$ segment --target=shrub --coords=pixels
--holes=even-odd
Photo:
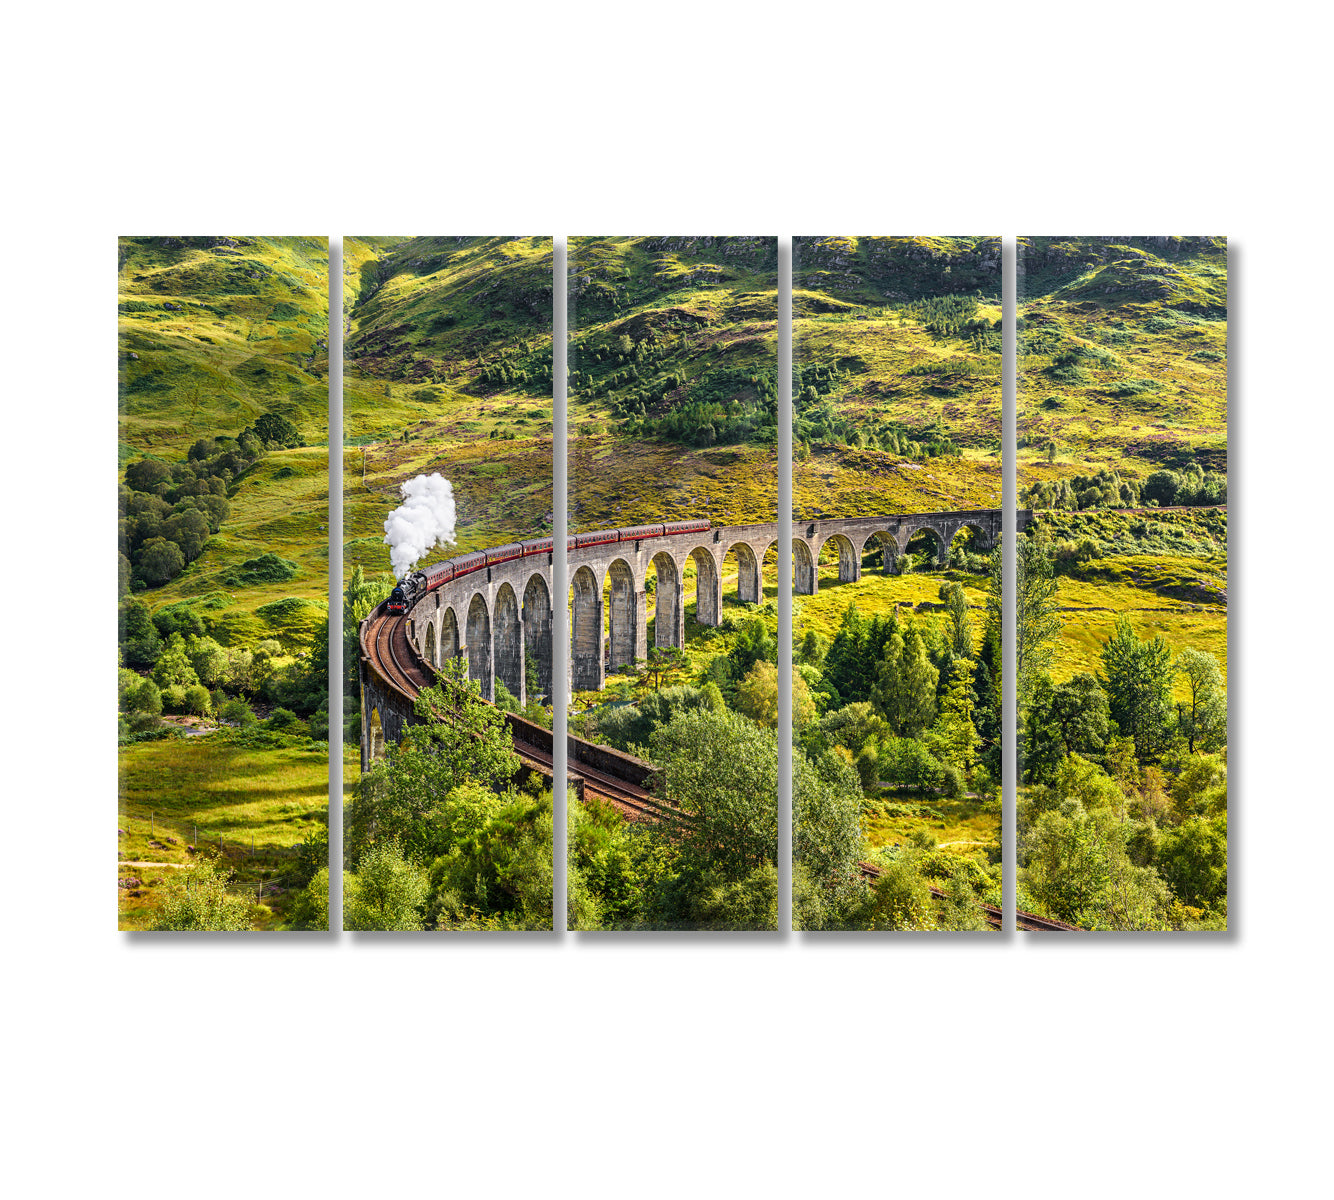
[[[290,728],[299,720],[292,711],[282,707],[274,709],[265,723],[268,728],[275,730],[281,730]]]
[[[249,704],[241,698],[233,698],[224,704],[219,713],[220,718],[224,721],[245,727],[255,724],[257,719]]]
[[[211,696],[207,689],[201,685],[195,685],[185,688],[184,706],[189,712],[202,717],[208,715],[212,709]]]

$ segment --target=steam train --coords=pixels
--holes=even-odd
[[[409,574],[392,590],[386,609],[393,614],[404,614],[429,592],[447,583],[488,567],[523,557],[551,553],[555,544],[551,536],[468,553]],[[612,543],[635,542],[651,538],[709,531],[712,525],[706,519],[647,525],[577,534],[567,538],[567,551]]]

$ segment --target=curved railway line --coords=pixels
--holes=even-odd
[[[386,684],[400,692],[409,703],[415,700],[419,692],[435,683],[435,671],[420,658],[407,635],[407,616],[389,613],[382,604],[370,616],[362,627],[361,646],[363,656],[373,663]],[[567,764],[567,774],[586,798],[594,798],[611,805],[630,821],[656,820],[660,814],[660,804],[641,786],[581,762]],[[554,779],[554,756],[550,747],[538,744],[520,722],[507,715],[514,750],[526,764]]]

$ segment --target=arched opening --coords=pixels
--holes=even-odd
[[[794,593],[801,595],[815,595],[818,589],[818,579],[815,563],[809,546],[803,539],[793,538],[794,573],[793,578]]]
[[[652,637],[654,646],[684,648],[684,609],[682,580],[675,561],[667,552],[658,552],[651,561],[650,570],[654,580],[655,606]]]
[[[778,543],[774,542],[769,544],[761,556],[759,566],[759,602],[763,602],[767,599],[777,600],[780,585],[779,572],[780,572]]]
[[[729,549],[724,559],[723,574],[724,578],[728,577],[734,569],[736,573],[736,586],[735,599],[741,603],[758,603],[761,595],[759,560],[753,548],[744,542],[736,544]]]
[[[493,651],[495,676],[522,706],[526,701],[523,627],[520,618],[518,602],[512,586],[507,581],[497,590],[494,609]]]
[[[544,703],[550,703],[552,692],[553,646],[552,642],[553,618],[550,590],[544,575],[534,573],[526,584],[523,603],[524,642],[525,652],[525,678],[531,662],[536,668],[536,695]]]
[[[434,668],[439,666],[437,651],[437,642],[434,621],[427,624],[424,646],[424,657],[428,664]]]
[[[460,650],[459,628],[456,614],[451,606],[444,610],[440,624],[439,651],[442,662],[448,659],[458,657]]]
[[[893,535],[886,531],[871,534],[863,545],[860,558],[863,573],[868,570],[881,571],[886,574],[895,574],[898,567],[899,549]]]
[[[701,546],[691,551],[687,564],[687,574],[693,567],[695,599],[695,621],[701,625],[715,627],[721,622],[721,581],[716,560],[710,551]]]
[[[979,560],[990,551],[989,541],[984,530],[976,524],[963,524],[952,535],[948,550],[948,563],[952,566],[982,573],[986,568]]]
[[[942,568],[944,564],[944,545],[940,534],[932,527],[924,526],[912,532],[905,547],[905,554],[909,556],[915,569],[924,570],[933,570]]]
[[[843,534],[834,534],[825,540],[820,549],[817,568],[824,582],[831,584],[854,582],[860,578],[860,558],[851,540]]]
[[[604,601],[608,616],[608,671],[616,672],[640,659],[646,659],[646,631],[647,621],[644,595],[638,590],[632,569],[626,561],[618,558],[610,564],[604,586]]]
[[[570,655],[571,685],[574,691],[601,690],[604,681],[602,592],[594,572],[586,565],[582,565],[575,572],[571,582],[570,611],[571,646]]]
[[[382,723],[378,708],[372,707],[369,720],[369,731],[368,735],[369,757],[371,763],[383,757],[385,752],[385,741]]]
[[[467,617],[466,634],[466,644],[469,678],[480,683],[482,697],[489,701],[494,701],[492,640],[490,616],[484,596],[480,593],[475,593],[471,601]]]

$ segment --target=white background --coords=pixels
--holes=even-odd
[[[1217,5],[950,5],[935,21],[873,5],[748,6],[690,2],[655,8],[511,4],[487,16],[436,7],[135,4],[9,18],[5,280],[6,753],[6,1176],[15,1194],[366,1195],[1307,1195],[1328,1178],[1315,1159],[1328,1114],[1328,686],[1329,438],[1326,22],[1291,4],[1240,11]],[[594,940],[525,938],[135,940],[116,934],[107,884],[115,765],[108,724],[114,587],[109,457],[114,431],[114,236],[126,233],[1210,233],[1232,238],[1232,935],[1227,937]]]

